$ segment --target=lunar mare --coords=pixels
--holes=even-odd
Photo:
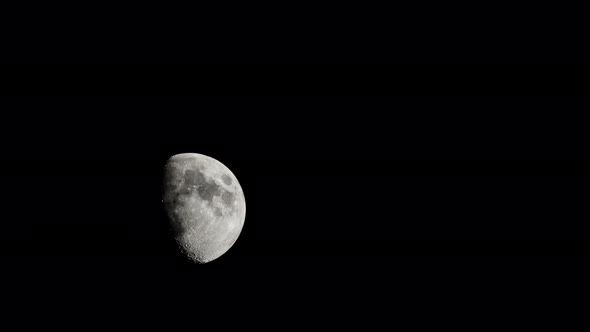
[[[198,263],[206,263],[219,257],[229,250],[237,239],[243,227],[246,209],[243,191],[234,174],[222,163],[210,157],[201,154],[191,153],[185,153],[172,156],[166,163],[164,170],[163,197],[164,206],[170,221],[176,241],[188,257]]]

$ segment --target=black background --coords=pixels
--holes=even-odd
[[[3,35],[0,59],[3,63],[86,64],[122,63],[127,64],[188,64],[192,63],[243,64],[299,64],[303,63],[342,64],[381,64],[385,63],[416,64],[510,64],[566,64],[587,63],[584,8],[571,5],[557,6],[548,4],[508,3],[502,4],[480,3],[419,3],[415,2],[370,4],[292,3],[258,4],[192,3],[167,6],[124,2],[109,4],[41,4],[32,8],[18,2],[5,7],[2,23]]]
[[[558,131],[558,121],[547,127],[538,123],[551,119],[552,110],[574,110],[583,106],[584,98],[535,97],[194,97],[24,97],[6,100],[6,109],[14,116],[3,124],[7,127],[3,160],[4,201],[12,220],[5,242],[9,254],[37,254],[78,255],[167,257],[170,253],[160,203],[161,167],[172,154],[192,151],[212,156],[226,163],[241,181],[248,200],[248,224],[235,259],[260,256],[322,255],[473,254],[567,254],[586,253],[581,241],[586,238],[584,202],[588,162],[580,145],[585,133]],[[535,109],[535,115],[516,118],[517,108]]]
[[[194,326],[272,326],[275,319],[305,326],[316,319],[325,324],[379,325],[393,312],[417,312],[425,293],[430,305],[443,306],[453,296],[469,302],[472,288],[498,300],[509,289],[527,289],[535,295],[534,276],[581,268],[589,251],[586,208],[589,165],[584,114],[588,102],[575,78],[581,72],[565,68],[529,67],[528,71],[545,75],[527,76],[512,67],[496,67],[513,76],[500,75],[491,67],[424,67],[418,72],[400,67],[333,67],[328,71],[310,67],[277,67],[167,67],[101,68],[102,67],[32,67],[12,71],[4,87],[13,96],[2,98],[2,258],[6,293],[16,314],[41,312],[44,321],[113,323],[121,319],[131,324]],[[243,186],[247,204],[246,221],[240,238],[224,256],[206,265],[192,265],[175,250],[161,203],[162,165],[172,154],[195,151],[216,158],[230,168]]]
[[[8,4],[1,10],[0,69],[0,102],[0,268],[2,320],[30,328],[199,330],[203,329],[394,329],[409,321],[412,327],[454,328],[463,324],[471,330],[515,320],[546,325],[563,306],[569,317],[557,320],[560,328],[581,310],[572,304],[585,298],[574,280],[587,280],[587,140],[588,79],[585,10],[568,5],[540,4],[384,2],[380,4],[232,4],[221,2],[178,5],[115,3],[50,4]],[[247,202],[246,222],[239,240],[222,258],[203,266],[188,264],[171,242],[160,202],[161,169],[168,156],[193,151],[215,157],[231,169],[243,186]]]

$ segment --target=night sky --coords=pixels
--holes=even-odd
[[[587,207],[590,161],[583,146],[585,132],[575,129],[581,122],[573,114],[561,123],[551,112],[576,111],[584,98],[535,96],[339,96],[141,96],[51,96],[3,97],[1,173],[2,200],[1,263],[15,306],[26,308],[33,302],[53,309],[60,298],[71,304],[66,311],[78,317],[92,317],[103,309],[107,317],[145,317],[186,326],[183,315],[204,316],[217,323],[229,309],[240,313],[235,324],[264,322],[264,315],[289,316],[297,311],[304,317],[335,317],[321,311],[325,304],[347,313],[346,299],[354,298],[356,304],[372,302],[379,293],[386,298],[418,286],[423,290],[447,279],[461,283],[460,275],[473,281],[503,272],[482,266],[510,260],[518,267],[536,257],[571,257],[588,255]],[[247,206],[246,221],[238,241],[224,256],[206,265],[192,265],[175,249],[161,202],[162,167],[169,156],[186,152],[202,153],[223,162],[236,176],[244,191]],[[378,317],[386,306],[369,311]],[[254,305],[250,298],[264,302],[262,308]]]
[[[497,109],[507,104],[536,106],[534,99],[484,100],[476,98],[204,98],[21,98],[8,104],[16,109],[48,109],[37,122],[23,116],[13,125],[3,159],[3,198],[10,221],[4,244],[7,255],[47,255],[119,257],[173,257],[174,250],[168,246],[165,218],[162,214],[160,200],[162,165],[170,155],[185,152],[203,153],[224,162],[236,175],[244,188],[248,207],[245,231],[227,259],[247,260],[248,256],[339,255],[457,254],[553,252],[542,245],[523,243],[585,238],[583,228],[587,160],[564,158],[568,147],[551,148],[551,139],[527,137],[534,119],[521,124],[503,119]],[[459,112],[478,119],[460,118]],[[432,117],[426,110],[439,109]],[[482,105],[475,116],[477,103]]]
[[[385,1],[380,3],[204,2],[167,3],[47,2],[36,4],[13,1],[2,7],[0,50],[0,325],[3,331],[89,331],[244,332],[248,331],[357,332],[418,330],[428,331],[532,329],[535,323],[557,332],[587,316],[585,288],[588,282],[590,170],[587,117],[590,98],[587,9],[573,4]],[[169,156],[190,151],[218,159],[237,176],[246,197],[246,219],[241,235],[229,251],[213,262],[197,266],[178,253],[162,204],[162,169]]]

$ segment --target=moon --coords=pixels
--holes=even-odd
[[[172,156],[167,161],[164,168],[163,195],[163,203],[171,225],[176,242],[184,253],[193,261],[197,263],[206,263],[218,258],[228,251],[238,238],[244,225],[246,209],[244,193],[236,177],[225,165],[213,158],[198,153],[184,153]]]

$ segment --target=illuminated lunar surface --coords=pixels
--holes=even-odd
[[[181,249],[193,262],[204,263],[217,259],[230,249],[237,239],[244,225],[246,208],[243,191],[238,181],[232,172],[220,162],[210,157],[201,154],[191,153],[185,153],[172,156],[166,163],[164,172],[163,195],[163,202],[173,230],[175,238]]]

